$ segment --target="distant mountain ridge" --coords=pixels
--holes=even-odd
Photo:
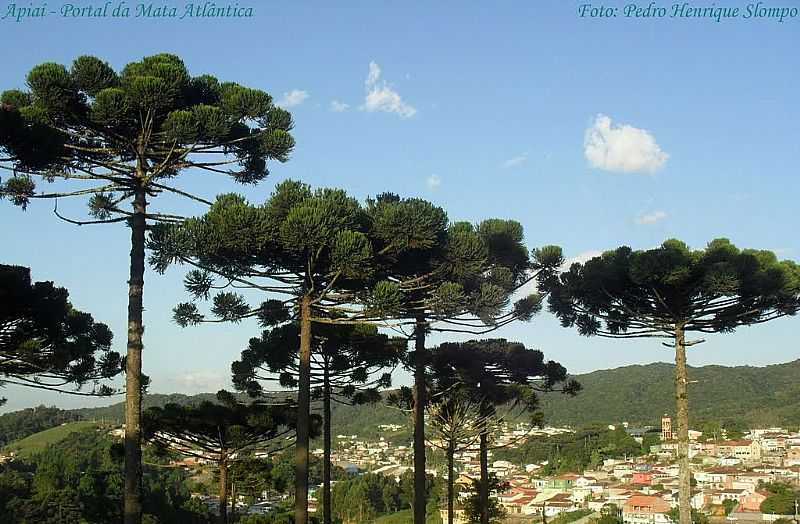
[[[746,366],[731,367],[715,365],[688,368],[690,416],[692,423],[708,420],[738,419],[749,426],[800,425],[800,360],[762,367]],[[601,370],[576,376],[583,386],[583,391],[576,398],[566,398],[562,395],[546,395],[542,404],[547,420],[553,423],[579,425],[599,422],[610,423],[627,421],[632,424],[658,424],[663,413],[674,414],[674,365],[666,363],[654,363],[645,365],[633,365],[607,370]]]
[[[788,425],[800,425],[800,359],[789,362],[761,367],[709,365],[689,368],[690,386],[688,390],[692,421],[738,419],[751,426]],[[642,365],[632,365],[580,374],[574,376],[583,386],[583,391],[573,399],[559,394],[543,395],[542,406],[548,423],[578,426],[596,423],[618,423],[624,421],[634,424],[659,424],[662,413],[674,413],[674,364],[661,362]],[[408,419],[395,409],[379,405],[353,407],[334,405],[333,426],[336,433],[363,433],[368,424],[406,423]],[[190,395],[154,395],[145,396],[145,406],[162,405],[168,402],[189,403],[214,398],[213,394]],[[85,417],[114,417],[121,422],[123,414],[123,402],[106,408],[90,408],[74,411]]]
[[[790,362],[762,367],[746,366],[731,367],[714,365],[689,368],[691,424],[696,427],[702,421],[722,421],[736,419],[749,426],[800,425],[800,359]],[[674,365],[666,363],[654,363],[645,365],[632,365],[574,376],[584,387],[574,399],[557,393],[544,395],[541,403],[547,424],[581,426],[599,423],[606,424],[625,422],[635,425],[658,425],[662,414],[674,412]],[[382,434],[377,426],[381,424],[401,424],[410,429],[410,418],[399,410],[380,404],[357,406],[345,406],[334,403],[332,426],[334,434],[370,436]],[[78,419],[122,423],[124,419],[124,401],[105,407],[66,410],[58,417],[49,416],[58,421]],[[185,394],[149,394],[144,397],[144,408],[172,403],[192,404],[215,399],[215,394],[184,395]],[[3,421],[11,422],[23,412],[14,412],[0,416],[0,431],[4,428]],[[24,436],[17,427],[13,438]],[[403,437],[408,431],[401,431],[396,437]]]

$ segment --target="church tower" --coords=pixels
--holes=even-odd
[[[673,440],[674,437],[672,429],[672,424],[671,417],[667,414],[663,414],[661,421],[661,441],[668,441]]]

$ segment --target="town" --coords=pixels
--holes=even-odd
[[[649,453],[633,458],[605,459],[598,468],[550,475],[541,474],[548,463],[515,464],[507,460],[491,460],[488,471],[504,483],[505,490],[491,494],[504,510],[508,522],[539,522],[567,514],[583,517],[599,516],[611,508],[627,524],[668,524],[674,521],[668,515],[677,505],[679,467],[675,460],[677,445],[671,416],[663,415],[657,444],[650,446]],[[704,437],[702,431],[690,430],[689,454],[692,466],[692,508],[713,518],[742,523],[773,522],[783,518],[797,521],[797,500],[792,514],[764,513],[761,505],[770,497],[769,484],[785,484],[800,488],[800,432],[778,427],[750,429],[742,438],[727,440],[724,434]],[[398,483],[404,473],[413,471],[411,445],[394,444],[391,435],[402,432],[406,428],[398,423],[377,426],[383,436],[374,441],[354,435],[336,435],[331,461],[353,476],[369,473],[386,476]],[[564,427],[534,427],[525,423],[505,424],[494,437],[494,448],[514,448],[529,440],[575,433],[575,429]],[[477,447],[456,454],[457,485],[461,488],[458,496],[463,500],[481,474]],[[250,504],[242,496],[231,506],[241,513],[268,513],[286,496],[265,491],[260,499]],[[636,428],[624,422],[620,425],[608,425],[609,430],[620,428],[641,444],[644,432],[657,433],[659,428]],[[202,469],[207,460],[183,459],[172,464],[188,469]],[[218,508],[219,498],[206,494],[194,493],[214,511]],[[442,477],[447,472],[430,460],[429,476]],[[309,513],[316,513],[319,501],[312,492],[309,502]],[[455,509],[455,524],[466,524],[463,510]],[[322,457],[323,449],[311,450],[314,456]],[[442,508],[442,520],[446,523],[446,510]]]

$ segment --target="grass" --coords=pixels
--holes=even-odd
[[[87,421],[78,421],[68,423],[36,433],[25,438],[8,444],[3,450],[6,453],[14,451],[19,458],[27,458],[45,449],[48,445],[56,443],[64,439],[72,433],[93,430],[98,427],[98,423]]]
[[[386,515],[374,520],[371,524],[413,524],[413,515],[410,509],[395,513],[390,515]],[[441,524],[441,519],[438,512],[431,514],[429,513],[426,524]]]

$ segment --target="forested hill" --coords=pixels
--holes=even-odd
[[[704,421],[736,420],[747,426],[800,425],[800,360],[787,363],[762,367],[741,366],[737,367],[709,366],[689,368],[691,417],[694,425]],[[543,406],[547,422],[551,424],[582,426],[594,423],[615,423],[626,421],[635,425],[658,424],[662,413],[674,413],[674,365],[663,363],[655,363],[647,365],[634,365],[575,376],[583,384],[583,391],[574,398],[553,394],[544,397]],[[0,444],[4,443],[70,420],[80,419],[122,423],[124,416],[124,403],[120,402],[106,407],[62,411],[52,409],[11,413],[0,416]],[[356,434],[367,436],[380,434],[377,425],[392,423],[410,426],[410,418],[397,410],[380,404],[354,407],[333,404],[333,434]],[[189,396],[180,394],[151,394],[144,397],[144,408],[172,403],[186,404],[215,399],[214,393]]]
[[[399,424],[404,425],[410,420],[404,413],[379,403],[361,406],[348,406],[333,402],[332,407],[332,429],[335,434],[342,434],[377,435],[381,431],[376,427],[381,424]],[[109,406],[96,408],[86,408],[70,410],[70,413],[77,415],[79,419],[121,423],[124,421],[124,401]],[[149,394],[144,397],[143,402],[144,409],[155,406],[162,406],[169,403],[185,404],[195,404],[206,400],[215,401],[215,393],[205,393],[191,396],[180,394]],[[244,395],[239,395],[240,400],[247,401],[248,397]]]
[[[735,367],[713,366],[689,367],[689,391],[690,415],[693,421],[738,419],[747,426],[800,424],[800,359],[787,363],[762,367],[740,366]],[[584,390],[575,398],[567,398],[562,395],[548,395],[543,405],[549,423],[580,425],[596,422],[609,423],[625,421],[634,424],[658,424],[663,413],[674,413],[674,366],[666,363],[654,363],[647,365],[636,365],[597,371],[575,377],[583,384]]]

